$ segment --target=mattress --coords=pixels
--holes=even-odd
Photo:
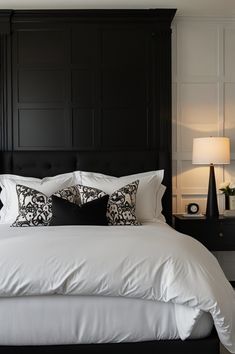
[[[95,296],[70,296],[55,295],[51,296],[37,296],[4,298],[0,299],[0,345],[46,345],[87,343],[126,342],[130,342],[166,339],[179,339],[179,335],[174,304],[170,303],[156,302],[144,300]],[[211,316],[207,313],[202,313],[201,317],[196,321],[190,337],[193,338],[199,338],[206,337],[212,329],[213,323]]]
[[[177,232],[164,223],[153,223],[140,226],[103,226],[97,227],[91,226],[37,227],[14,228],[4,224],[0,226],[0,345],[66,344],[87,343],[130,342],[165,339],[181,339],[206,337],[210,332],[212,325],[211,317],[222,343],[234,353],[235,338],[234,330],[235,302],[234,291],[224,275],[215,257],[202,245],[194,239]]]

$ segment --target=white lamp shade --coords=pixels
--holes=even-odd
[[[223,137],[205,137],[203,138],[195,138],[193,141],[193,151],[192,164],[230,164],[230,142],[229,138]]]

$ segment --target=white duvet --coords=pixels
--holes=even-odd
[[[231,353],[235,353],[235,294],[231,286],[225,277],[216,259],[199,243],[190,237],[178,233],[165,224],[158,223],[137,227],[117,227],[80,226],[20,228],[0,227],[0,297],[59,294],[68,295],[84,295],[117,296],[175,303],[180,305],[186,305],[187,311],[184,306],[175,306],[179,333],[182,339],[189,338],[194,323],[203,311],[210,312],[221,341]]]

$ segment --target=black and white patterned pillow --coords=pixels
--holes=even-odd
[[[58,191],[57,192],[52,195],[54,195],[58,197],[62,198],[69,201],[69,202],[80,205],[81,204],[80,195],[79,189],[77,185],[73,185],[75,186],[71,186]]]
[[[139,183],[139,181],[137,180],[121,188],[110,195],[107,208],[107,217],[109,225],[140,225],[137,219],[135,214],[136,202],[136,195]],[[80,185],[78,186],[80,193],[81,203],[83,204],[98,198],[102,197],[107,194],[101,190],[91,187]]]
[[[85,204],[86,203],[102,197],[108,194],[106,194],[106,193],[101,190],[100,190],[96,188],[91,187],[82,185],[78,185],[78,187],[80,195],[80,200],[81,204]]]
[[[34,226],[48,226],[51,220],[52,216],[52,198],[47,196],[40,192],[36,190],[23,185],[16,185],[17,196],[18,196],[19,213],[15,221],[12,225],[13,227]],[[77,186],[71,186],[54,193],[55,196],[65,199],[71,202],[76,204],[80,204],[80,195],[79,190]]]

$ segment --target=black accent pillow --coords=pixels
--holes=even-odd
[[[52,197],[52,217],[49,224],[50,226],[71,225],[108,225],[107,217],[106,216],[108,200],[109,200],[109,195],[106,195],[100,198],[86,203],[81,205],[80,206],[58,197],[53,195]]]

